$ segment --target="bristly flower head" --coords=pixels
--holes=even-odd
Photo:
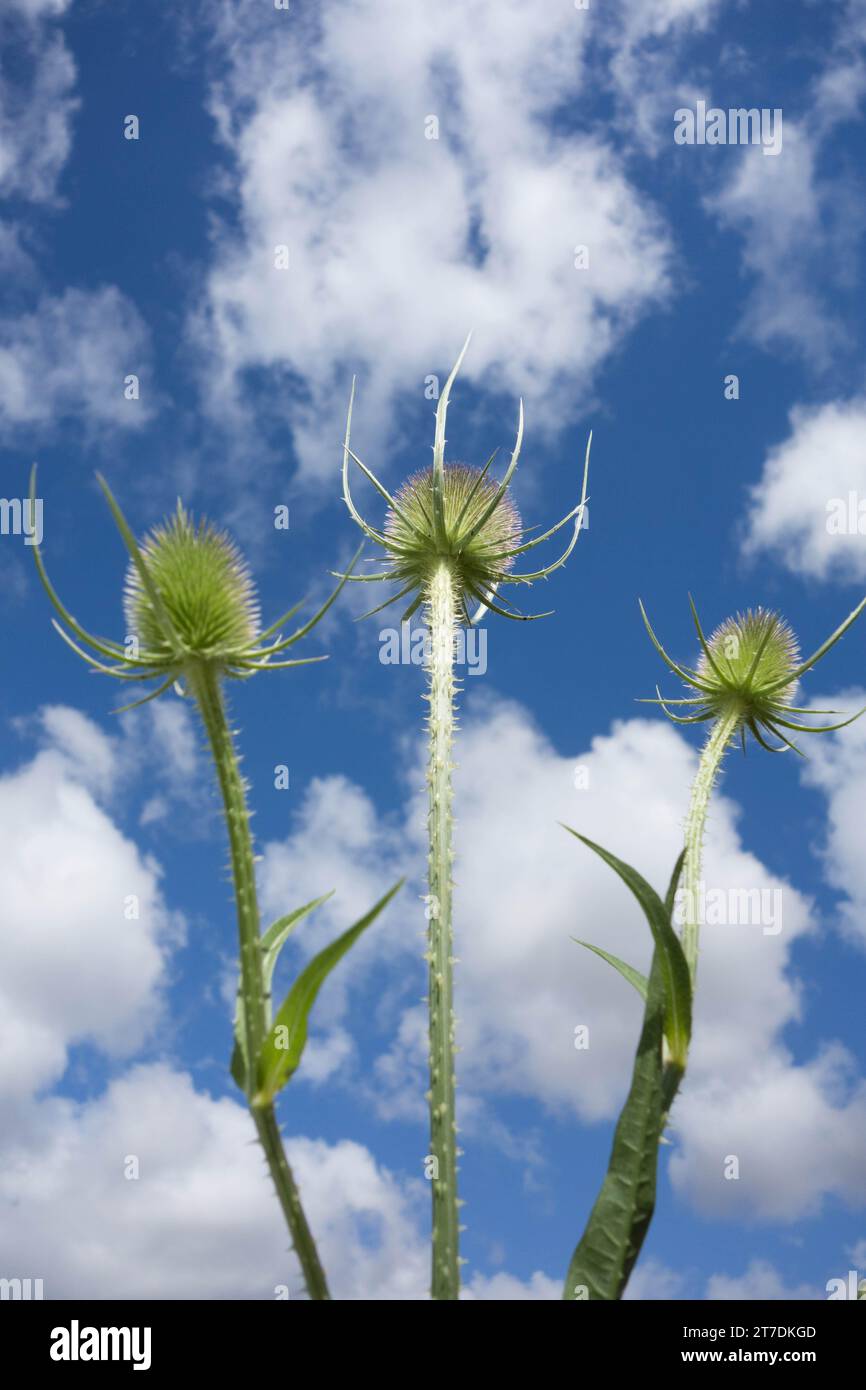
[[[184,647],[222,665],[231,666],[233,656],[255,643],[260,624],[260,613],[254,585],[246,563],[229,536],[204,519],[196,526],[179,501],[175,514],[168,521],[154,529],[141,546],[141,557],[165,606],[173,632]],[[129,563],[123,605],[129,633],[135,633],[144,649],[170,659],[171,643],[161,612],[157,610],[135,562]]]
[[[705,636],[694,603],[689,600],[701,650],[695,669],[674,662],[658,642],[641,603],[641,612],[653,645],[673,672],[698,694],[683,699],[663,700],[658,689],[656,701],[676,724],[691,724],[733,715],[744,745],[747,728],[767,751],[801,750],[784,735],[782,728],[804,733],[830,732],[841,728],[861,716],[863,710],[835,725],[805,724],[789,717],[839,712],[795,706],[792,702],[800,679],[842,637],[866,605],[865,599],[806,662],[800,660],[797,639],[780,615],[761,608],[726,619],[708,640]],[[779,748],[766,742],[761,729],[782,741]],[[691,706],[690,714],[676,715],[668,706]]]
[[[40,578],[65,628],[54,619],[52,624],[66,643],[96,671],[132,683],[157,680],[160,685],[143,699],[120,709],[129,709],[157,697],[195,668],[208,667],[221,677],[244,679],[256,672],[326,660],[324,656],[290,660],[273,660],[314,628],[340,592],[344,579],[315,616],[288,637],[281,636],[280,629],[299,609],[298,603],[262,632],[256,590],[244,559],[228,535],[203,519],[196,524],[179,501],[176,512],[139,545],[105,481],[98,479],[130,556],[123,600],[128,633],[124,644],[89,634],[65,608],[47,576],[39,546],[34,546],[34,556]],[[31,499],[35,498],[36,468],[31,473]]]
[[[384,550],[390,567],[377,575],[349,576],[357,582],[396,581],[399,590],[371,613],[411,595],[404,621],[423,603],[430,580],[445,560],[458,595],[461,621],[475,624],[488,609],[521,622],[548,614],[523,615],[499,593],[503,585],[533,583],[565,564],[576,543],[585,512],[591,434],[586,453],[581,501],[546,533],[529,541],[508,489],[520,456],[523,432],[523,404],[521,400],[516,442],[506,474],[499,484],[488,475],[495,453],[481,469],[460,463],[445,464],[445,427],[450,391],[470,341],[468,337],[443,390],[437,407],[432,466],[413,475],[393,497],[349,447],[355,382],[349,406],[343,461],[343,494],[348,509],[359,527]],[[357,511],[348,485],[350,456],[389,505],[382,531],[371,527]],[[554,563],[534,573],[515,573],[514,560],[545,540],[574,518],[574,527],[567,549]]]

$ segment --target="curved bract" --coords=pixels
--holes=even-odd
[[[121,707],[118,713],[154,699],[196,668],[205,668],[216,676],[242,680],[259,671],[324,661],[326,656],[284,660],[275,660],[313,629],[331,606],[351,573],[360,551],[331,595],[310,620],[285,637],[279,631],[303,605],[298,602],[262,632],[255,588],[245,562],[227,534],[203,518],[197,524],[179,501],[176,512],[139,545],[107,483],[99,476],[100,485],[130,556],[124,603],[126,620],[131,630],[123,644],[91,634],[79,624],[63,604],[48,577],[39,545],[33,547],[39,577],[61,621],[53,624],[66,643],[97,672],[128,682],[160,682],[144,699]],[[36,469],[34,465],[30,486],[31,506],[36,492]]]
[[[760,608],[726,619],[707,640],[694,603],[690,598],[691,610],[702,652],[695,668],[675,662],[663,648],[654,633],[642,603],[639,607],[652,643],[670,669],[698,694],[681,699],[663,699],[658,689],[655,701],[675,724],[691,724],[724,718],[744,742],[747,729],[767,751],[801,751],[781,730],[786,729],[804,733],[832,732],[860,718],[863,709],[836,724],[820,725],[789,717],[839,713],[794,705],[793,701],[800,678],[843,636],[866,606],[866,597],[807,661],[800,661],[797,639],[788,624],[776,613]],[[766,741],[765,733],[779,739],[782,747],[775,747]],[[689,713],[675,713],[670,706],[688,707]]]
[[[403,619],[408,619],[424,601],[425,588],[444,561],[458,597],[458,619],[465,624],[477,623],[488,609],[508,619],[527,621],[550,614],[522,614],[500,592],[504,586],[527,584],[543,579],[565,564],[574,548],[585,515],[591,435],[587,441],[580,502],[544,533],[529,540],[509,490],[522,449],[524,414],[520,401],[516,440],[506,472],[498,483],[490,474],[495,452],[482,468],[445,461],[445,428],[451,389],[469,344],[469,335],[442,392],[437,406],[432,466],[411,476],[393,497],[350,447],[355,382],[350,397],[343,457],[343,496],[350,513],[363,532],[384,551],[389,568],[375,574],[344,576],[358,582],[392,581],[398,590],[370,613],[374,613],[403,598],[410,599]],[[357,510],[348,479],[351,458],[388,505],[383,529],[372,527]],[[573,521],[572,532],[565,550],[551,563],[537,571],[519,572],[513,568],[516,558],[527,553]]]

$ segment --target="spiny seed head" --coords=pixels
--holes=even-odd
[[[585,512],[591,433],[587,445],[580,502],[556,524],[528,541],[508,490],[521,453],[524,425],[523,404],[521,400],[515,443],[507,468],[498,484],[488,476],[495,452],[483,469],[445,462],[446,420],[450,392],[469,344],[468,337],[437,402],[432,467],[413,475],[393,497],[350,447],[354,381],[349,406],[343,454],[343,498],[355,522],[369,538],[384,549],[390,567],[379,573],[354,576],[356,582],[373,583],[396,581],[398,591],[369,611],[366,617],[408,597],[402,621],[408,621],[422,603],[428,602],[434,577],[447,569],[457,601],[457,622],[476,625],[488,610],[513,621],[530,621],[548,614],[522,614],[501,592],[505,586],[526,585],[547,577],[566,563],[574,548]],[[383,529],[376,529],[363,518],[352,496],[349,478],[350,457],[389,504]],[[574,525],[568,545],[556,560],[540,569],[516,572],[513,567],[516,556],[524,556],[572,521]]]
[[[173,517],[153,530],[140,547],[144,562],[176,635],[189,655],[226,664],[239,653],[249,650],[255,642],[260,628],[260,614],[253,581],[239,551],[227,534],[203,519],[196,524],[179,502]],[[171,651],[171,642],[162,617],[135,563],[129,565],[124,592],[124,609],[129,631],[137,635],[143,648],[155,653]]]
[[[708,689],[707,702],[716,700],[720,708],[739,702],[746,717],[763,718],[768,711],[767,700],[775,704],[792,698],[797,684],[795,675],[800,659],[797,639],[789,626],[778,614],[761,608],[727,618],[710,637],[698,661],[697,674]]]
[[[245,562],[229,537],[206,520],[195,523],[179,501],[174,515],[154,530],[141,546],[104,478],[98,480],[131,560],[123,592],[127,631],[123,643],[90,634],[67,610],[48,577],[39,545],[33,547],[38,575],[61,621],[53,623],[62,638],[92,669],[125,682],[159,682],[144,698],[119,707],[120,713],[157,698],[174,685],[182,695],[192,686],[201,699],[198,679],[205,669],[219,678],[245,680],[259,671],[305,665],[326,659],[322,656],[284,660],[284,654],[315,627],[337,598],[359,557],[356,553],[348,572],[318,611],[291,634],[284,636],[281,629],[302,605],[296,604],[262,631],[255,588]],[[36,493],[36,465],[30,479],[31,505]]]
[[[687,697],[670,701],[663,698],[658,688],[656,701],[675,724],[688,724],[724,720],[725,726],[742,737],[744,750],[747,729],[761,746],[770,751],[800,750],[790,739],[788,731],[803,733],[828,733],[843,728],[866,712],[866,708],[833,725],[802,722],[802,717],[841,712],[794,706],[793,700],[800,678],[814,667],[844,635],[866,607],[866,597],[807,660],[801,661],[794,633],[778,614],[760,608],[726,619],[709,639],[705,637],[694,602],[689,601],[702,652],[694,669],[671,659],[657,638],[641,603],[641,612],[650,640],[666,664],[690,689]],[[767,742],[766,734],[779,740],[777,747]]]
[[[502,495],[488,516],[484,517],[499,492],[497,483],[484,477],[481,469],[460,463],[444,466],[444,534],[437,540],[434,522],[433,467],[419,472],[409,478],[395,495],[396,508],[388,507],[384,529],[394,579],[425,586],[444,557],[448,558],[457,590],[492,586],[513,564],[510,552],[519,545],[521,526],[519,514],[508,492]]]

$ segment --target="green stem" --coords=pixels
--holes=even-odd
[[[431,1295],[434,1300],[456,1300],[459,1295],[459,1233],[455,1099],[453,990],[452,877],[452,749],[454,725],[454,650],[456,623],[456,603],[452,576],[447,562],[443,561],[430,579],[425,596],[430,643],[429,664],[429,757],[427,777],[429,796],[428,922],[431,1157],[436,1160],[432,1180],[432,1274]]]
[[[742,713],[738,706],[733,705],[715,721],[702,753],[692,789],[686,825],[686,856],[684,870],[685,903],[686,909],[682,938],[684,953],[688,962],[694,989],[696,975],[699,939],[699,908],[703,845],[709,802],[725,752],[739,730],[742,720]]]
[[[238,927],[240,959],[240,990],[246,1062],[248,1070],[248,1102],[311,1299],[326,1300],[330,1298],[327,1283],[300,1200],[298,1190],[286,1156],[272,1103],[253,1106],[250,1097],[254,1094],[256,1062],[270,1024],[269,1000],[266,992],[260,946],[260,923],[256,889],[254,856],[246,791],[226,714],[218,673],[209,663],[195,663],[185,673],[200,712],[216,768],[228,831]]]
[[[269,1168],[293,1243],[301,1265],[310,1299],[320,1301],[331,1300],[324,1270],[319,1259],[315,1241],[305,1216],[297,1186],[286,1154],[277,1122],[273,1102],[251,1108],[259,1138],[265,1152]]]

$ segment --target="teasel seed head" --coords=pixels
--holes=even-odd
[[[488,609],[512,620],[525,621],[550,614],[521,614],[500,593],[505,585],[529,584],[547,577],[566,562],[575,545],[585,513],[591,434],[585,456],[581,501],[547,532],[528,540],[509,489],[520,456],[523,434],[523,406],[520,402],[516,442],[504,478],[498,483],[489,475],[495,452],[482,468],[445,461],[445,427],[450,391],[470,341],[468,337],[437,403],[432,467],[414,474],[393,497],[350,448],[354,381],[349,408],[343,458],[343,498],[355,522],[384,552],[388,568],[377,574],[350,576],[357,582],[397,582],[398,590],[370,613],[375,613],[405,597],[410,601],[402,619],[407,620],[424,601],[431,577],[444,564],[452,575],[461,622],[476,624]],[[370,525],[357,510],[349,486],[350,457],[388,505],[381,531]],[[514,569],[516,560],[573,520],[574,524],[568,546],[555,562],[538,571],[521,573]]]
[[[670,669],[694,692],[686,698],[664,700],[657,688],[657,703],[676,724],[694,724],[733,715],[744,746],[747,731],[769,752],[802,751],[783,733],[784,729],[805,733],[824,733],[840,729],[861,716],[863,709],[837,724],[825,725],[802,722],[802,716],[840,713],[834,710],[819,710],[792,704],[801,678],[838,642],[866,606],[866,597],[807,661],[801,661],[797,639],[788,624],[777,613],[760,608],[728,618],[706,639],[694,602],[689,599],[700,646],[700,655],[694,668],[673,661],[656,638],[642,604],[640,608],[651,641]],[[766,742],[766,733],[780,740],[780,747]]]
[[[392,580],[402,584],[410,583],[420,592],[429,581],[444,557],[447,561],[457,593],[492,589],[513,569],[513,551],[519,546],[521,530],[519,513],[509,493],[496,500],[497,485],[485,477],[482,470],[457,462],[443,469],[443,537],[438,541],[432,524],[434,479],[433,467],[411,477],[394,496],[395,505],[387,510],[384,527]]]
[[[247,564],[228,535],[203,519],[196,525],[180,503],[171,519],[154,529],[141,545],[141,556],[166,609],[174,635],[186,651],[199,658],[227,668],[256,641],[260,625],[260,613],[255,589]],[[171,660],[171,637],[136,564],[131,562],[127,572],[124,599],[124,609],[128,631],[137,635],[143,648]]]
[[[298,602],[262,632],[255,587],[243,557],[228,535],[203,518],[197,524],[179,501],[175,513],[139,544],[104,478],[98,480],[130,557],[124,592],[125,617],[129,631],[123,643],[89,634],[69,613],[49,580],[38,544],[32,548],[39,577],[60,619],[52,622],[62,639],[95,671],[129,682],[158,681],[157,687],[139,701],[121,707],[121,712],[154,699],[175,684],[182,694],[184,676],[204,665],[221,678],[246,679],[254,673],[326,660],[326,656],[281,660],[282,654],[314,628],[334,602],[358,559],[358,551],[346,576],[314,616],[285,638],[280,630],[303,605]],[[33,467],[30,488],[31,506],[35,497],[37,470]],[[136,638],[131,652],[129,637]]]

